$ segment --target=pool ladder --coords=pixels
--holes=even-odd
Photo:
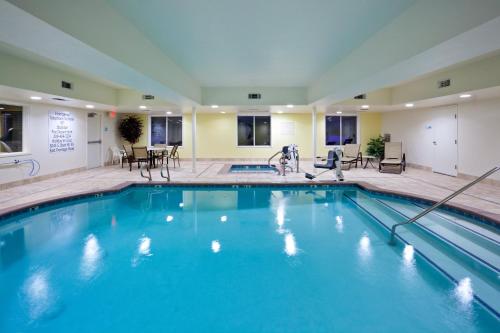
[[[400,226],[410,224],[415,222],[419,219],[438,208],[450,200],[454,198],[477,183],[478,183],[496,172],[500,170],[500,166],[497,166],[482,175],[473,181],[454,192],[450,195],[420,213],[414,217],[404,222],[398,223],[393,225],[391,229],[391,233],[390,237],[389,244],[394,245],[395,243],[396,228]]]

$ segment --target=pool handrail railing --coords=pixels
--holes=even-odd
[[[391,227],[391,231],[389,243],[391,245],[395,245],[396,228],[403,225],[407,225],[415,222],[424,216],[438,208],[450,200],[454,198],[477,183],[483,180],[496,172],[500,170],[500,166],[496,166],[490,170],[474,180],[435,204],[420,213],[407,221],[395,224]]]

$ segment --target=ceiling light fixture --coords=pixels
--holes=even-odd
[[[143,105],[139,106],[139,108],[143,110],[147,109],[147,107]]]
[[[404,105],[406,106],[405,107],[409,108],[414,107],[414,104],[412,103],[408,103]]]
[[[167,111],[166,113],[167,115],[171,115],[173,113],[171,111]]]
[[[361,108],[363,110],[367,110],[371,107],[368,105],[362,105]]]
[[[469,98],[473,95],[469,94],[463,94],[458,97],[462,98]]]
[[[221,114],[225,114],[227,112],[223,111],[220,111]]]
[[[289,104],[285,106],[288,108],[292,108],[295,106],[293,104]]]
[[[94,105],[88,104],[84,106],[89,109],[93,109],[96,107]]]
[[[282,114],[283,112],[284,111],[281,110],[277,111],[277,113]]]
[[[217,105],[211,105],[212,110],[213,109],[216,109],[220,107]]]
[[[40,100],[43,98],[39,96],[31,96],[30,99],[33,100]]]
[[[337,111],[336,114],[342,114],[342,111]]]

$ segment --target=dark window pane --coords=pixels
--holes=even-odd
[[[174,145],[178,145],[182,146],[182,117],[169,117],[168,120],[168,145],[172,146]]]
[[[22,152],[22,107],[17,106],[5,105],[0,105],[2,109],[0,112],[0,153],[18,152]]]
[[[343,116],[342,119],[342,144],[357,143],[357,120],[356,116]]]
[[[271,118],[268,116],[259,116],[255,117],[255,145],[258,146],[266,146],[271,144]]]
[[[241,146],[250,146],[254,144],[253,129],[254,121],[254,117],[250,116],[238,116],[238,145]]]
[[[339,145],[340,143],[340,117],[338,116],[327,116],[326,119],[325,124],[326,128],[325,137],[325,144],[328,145]]]
[[[160,144],[166,144],[166,117],[152,117],[151,120],[151,145]]]

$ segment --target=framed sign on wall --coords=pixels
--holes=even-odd
[[[74,132],[75,118],[73,114],[69,112],[61,111],[51,111],[48,116],[49,124],[49,151],[50,153],[75,151],[74,136]]]

